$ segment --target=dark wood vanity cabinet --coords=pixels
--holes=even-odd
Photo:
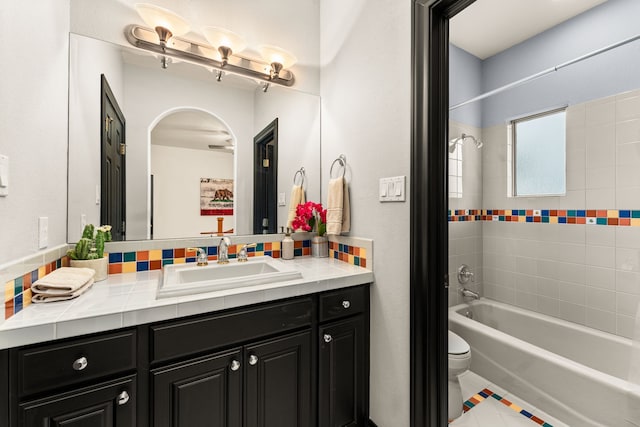
[[[14,427],[50,426],[89,427],[117,426],[184,427],[362,427],[368,424],[369,322],[369,287],[366,285],[139,326],[134,328],[0,351],[0,364],[5,374],[0,380],[0,425]]]

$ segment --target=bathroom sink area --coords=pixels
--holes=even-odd
[[[227,264],[217,264],[214,260],[206,266],[198,266],[194,263],[164,265],[162,272],[162,276],[159,282],[157,298],[171,297],[238,288],[242,287],[288,281],[302,278],[302,274],[292,266],[276,260],[268,256],[251,257],[247,262],[239,262],[233,259]]]

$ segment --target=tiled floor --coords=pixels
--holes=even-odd
[[[452,427],[533,427],[538,425],[557,427],[570,427],[550,416],[543,411],[531,405],[514,395],[472,372],[469,371],[459,376],[463,397],[467,401],[482,390],[487,389],[515,404],[516,406],[511,407],[491,396],[480,401],[460,417],[448,425]],[[528,417],[518,412],[522,408],[533,417]]]

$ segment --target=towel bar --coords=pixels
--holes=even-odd
[[[330,171],[330,178],[334,178],[333,173],[333,169],[336,163],[339,162],[342,167],[342,176],[340,177],[344,177],[346,169],[346,157],[342,154],[340,154],[339,157],[334,160],[331,166]]]
[[[304,186],[304,184],[306,176],[304,167],[301,167],[294,175],[293,181],[294,185],[297,185]],[[300,183],[299,185],[296,181],[299,176],[300,178]]]

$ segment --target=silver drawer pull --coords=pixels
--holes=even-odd
[[[330,343],[332,340],[333,339],[331,335],[329,334],[324,334],[323,338],[326,343]]]
[[[249,358],[249,364],[253,366],[254,365],[256,365],[258,361],[258,357],[255,355],[251,355]]]
[[[127,403],[129,401],[130,397],[126,390],[124,391],[118,395],[117,401],[118,405],[123,405]]]
[[[344,309],[346,309],[350,308],[350,304],[351,305],[349,300],[344,300],[343,302],[342,300],[342,305]]]
[[[85,369],[88,365],[88,361],[86,357],[82,357],[74,361],[72,366],[74,370],[79,371],[81,371]]]
[[[241,365],[239,361],[237,360],[233,360],[231,363],[230,368],[233,371],[238,371]]]

